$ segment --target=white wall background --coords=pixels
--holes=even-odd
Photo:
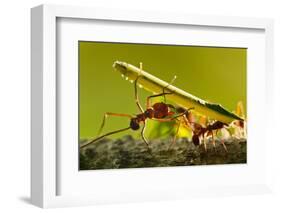
[[[126,0],[81,0],[77,2],[73,0],[40,1],[36,0],[11,0],[1,2],[0,11],[0,39],[0,62],[1,66],[0,89],[1,96],[0,113],[0,163],[1,167],[0,182],[0,212],[36,212],[41,210],[29,204],[30,152],[30,49],[30,8],[44,3],[67,4],[85,6],[91,6],[130,9],[134,9],[158,11],[181,12],[195,14],[207,14],[274,18],[275,22],[275,93],[275,109],[281,109],[281,89],[281,71],[281,63],[279,59],[281,55],[281,7],[278,0],[231,0],[227,1],[223,0],[190,0],[157,1],[147,0],[132,1]],[[274,173],[275,187],[274,194],[270,195],[250,196],[218,198],[206,198],[181,201],[116,205],[47,210],[47,211],[58,212],[64,211],[73,212],[81,211],[86,212],[199,212],[252,212],[281,212],[281,167],[278,162],[281,162],[281,140],[276,137],[273,149],[273,157],[276,161],[272,167],[276,169]],[[266,125],[277,125],[281,128],[280,123],[281,119],[280,112],[276,110],[275,123]]]

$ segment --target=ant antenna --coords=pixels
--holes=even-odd
[[[80,150],[81,149],[95,142],[96,141],[97,141],[107,136],[117,133],[125,131],[130,129],[132,127],[129,127],[125,128],[113,131],[105,134],[90,141],[80,146]]]
[[[140,73],[139,71],[138,75],[140,76],[142,72],[143,68],[143,63],[141,61],[139,64]]]
[[[174,83],[174,82],[177,78],[176,74],[174,77],[166,87],[167,87]]]
[[[195,109],[194,107],[191,107],[187,109],[187,112]]]
[[[142,62],[140,62],[140,72],[139,72],[137,77],[134,82],[135,97],[135,100],[138,107],[141,112],[144,113],[144,111],[141,105],[140,105],[137,89],[137,85],[138,87],[137,82],[138,80],[141,75],[142,69]]]

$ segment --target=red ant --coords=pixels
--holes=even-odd
[[[137,81],[141,75],[139,75],[134,82],[134,88],[135,98],[136,104],[140,112],[140,113],[134,116],[128,114],[118,113],[114,113],[108,112],[104,114],[103,120],[98,134],[99,136],[105,124],[106,118],[109,116],[127,117],[130,118],[130,122],[129,127],[124,128],[107,133],[92,140],[80,146],[81,149],[107,136],[111,135],[131,129],[135,131],[140,129],[140,124],[143,124],[141,131],[141,135],[143,140],[149,149],[149,144],[147,140],[144,135],[146,126],[146,120],[149,119],[155,120],[161,122],[169,122],[175,120],[179,117],[187,113],[191,109],[184,110],[180,113],[176,115],[175,114],[176,109],[173,105],[164,103],[165,102],[159,102],[155,103],[151,106],[150,99],[158,97],[163,96],[165,101],[165,95],[169,95],[173,93],[164,91],[173,81],[163,88],[163,92],[159,94],[148,96],[146,102],[146,110],[143,109],[139,101],[137,87]],[[140,70],[142,70],[142,65],[140,62]],[[174,144],[176,138],[176,134],[173,141]],[[179,125],[177,130],[178,132]]]
[[[202,137],[204,144],[205,150],[207,150],[206,144],[205,141],[205,136],[207,137],[211,136],[212,138],[212,143],[214,147],[216,147],[214,135],[214,131],[215,131],[215,135],[217,135],[219,130],[223,129],[225,128],[231,136],[233,134],[228,130],[229,125],[220,121],[216,121],[211,124],[206,124],[205,127],[202,125],[198,123],[194,122],[193,114],[192,114],[188,111],[186,111],[182,108],[180,107],[176,109],[178,113],[183,113],[182,117],[186,126],[192,130],[192,141],[195,146],[201,145],[200,144],[200,137]],[[234,122],[236,125],[243,129],[244,127],[244,122],[243,120],[239,120]],[[228,151],[226,146],[223,140],[221,140],[221,144],[222,144],[226,152]]]
[[[208,138],[208,136],[212,136],[212,141],[214,148],[215,146],[215,142],[214,135],[213,131],[216,131],[216,136],[218,132],[221,129],[228,127],[228,124],[224,123],[220,121],[215,121],[214,123],[206,125],[206,127],[203,127],[201,124],[194,122],[194,119],[192,115],[189,111],[184,111],[186,110],[180,107],[178,109],[177,107],[177,112],[184,114],[182,116],[185,126],[186,126],[191,129],[193,134],[192,137],[192,141],[195,146],[201,145],[200,144],[200,137],[202,137],[204,142],[205,150],[207,149],[205,141],[205,134]],[[227,149],[225,145],[223,140],[221,140],[221,142],[225,150],[227,151]]]
[[[216,136],[218,132],[221,129],[228,127],[228,124],[226,124],[220,121],[216,121],[212,124],[210,124],[205,127],[197,123],[193,123],[193,128],[192,133],[193,131],[192,141],[194,144],[194,145],[198,146],[200,143],[200,136],[202,136],[205,148],[206,151],[206,148],[207,150],[205,141],[204,139],[206,134],[207,138],[208,136],[212,136],[212,141],[214,148],[215,146],[215,142],[214,135],[213,131],[216,131]],[[223,146],[227,153],[227,149],[223,140],[221,140],[221,142]]]

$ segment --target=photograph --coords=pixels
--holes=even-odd
[[[92,41],[78,41],[78,114],[79,126],[78,130],[79,170],[88,170],[165,167],[237,164],[247,164],[247,48],[211,46],[199,46],[168,44],[127,43]]]

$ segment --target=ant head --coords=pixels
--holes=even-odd
[[[181,107],[177,107],[176,110],[178,113],[186,113],[184,114],[188,115],[192,112],[189,111],[194,110],[194,108],[195,107],[193,107],[186,109]]]
[[[241,128],[244,128],[244,121],[240,120],[236,120],[238,121],[234,121],[233,124]]]
[[[137,118],[132,118],[130,122],[130,128],[133,130],[138,130],[140,127],[139,122]]]
[[[183,113],[187,111],[185,109],[181,107],[177,107],[176,109],[177,113]]]
[[[198,135],[195,135],[195,133],[192,137],[192,141],[195,146],[197,146],[201,143],[200,142]]]

